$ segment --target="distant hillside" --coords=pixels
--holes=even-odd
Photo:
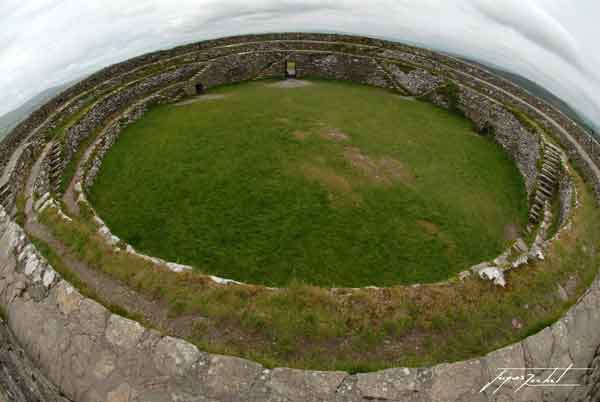
[[[66,88],[72,84],[68,83],[62,85],[53,87],[45,90],[32,98],[16,109],[1,116],[0,117],[0,139],[4,137],[8,132],[31,114],[32,112]]]
[[[495,70],[496,73],[508,79],[522,87],[531,93],[543,99],[560,110],[576,122],[587,129],[592,130],[591,124],[568,104],[552,93],[534,82],[521,76],[500,70]]]
[[[576,122],[588,130],[597,132],[600,136],[600,126],[593,130],[594,126],[577,112],[569,105],[551,92],[534,82],[520,75],[505,71],[499,68],[477,62],[463,57],[463,59],[469,62],[483,67],[490,70],[522,87],[534,95],[543,99],[556,107]],[[71,85],[72,83],[62,84],[45,90],[32,98],[16,109],[0,117],[0,140],[12,129],[40,106]],[[455,57],[461,58],[460,56],[452,55]]]
[[[472,60],[464,59],[473,64],[479,65],[516,84],[523,88],[532,94],[546,101],[561,111],[566,115],[586,129],[590,131],[594,131],[598,132],[599,130],[594,130],[594,125],[576,111],[568,104],[548,90],[531,80],[520,75],[505,71],[498,67],[484,64]]]

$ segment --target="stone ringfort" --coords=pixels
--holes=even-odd
[[[445,108],[462,112],[481,131],[493,136],[515,163],[524,180],[530,203],[529,221],[533,239],[530,245],[517,243],[492,262],[481,264],[461,273],[459,280],[474,274],[504,286],[506,272],[543,257],[548,244],[570,228],[570,217],[578,202],[569,164],[577,169],[598,198],[600,194],[600,145],[588,132],[551,105],[480,66],[447,55],[384,40],[333,34],[286,33],[243,36],[205,41],[140,56],[106,68],[81,81],[42,106],[18,126],[0,143],[0,305],[6,317],[0,333],[3,343],[0,356],[7,369],[0,377],[0,384],[21,400],[112,402],[123,401],[437,401],[595,401],[600,399],[600,279],[556,322],[524,340],[475,359],[420,368],[396,368],[361,374],[279,368],[269,369],[246,359],[206,353],[184,340],[164,335],[113,313],[83,295],[55,271],[25,235],[19,209],[29,218],[49,208],[55,208],[68,220],[56,195],[64,191],[65,203],[87,203],[85,192],[93,183],[104,157],[124,127],[139,119],[152,105],[177,102],[221,85],[258,79],[312,77],[349,81],[394,90],[405,96],[423,98]],[[566,367],[589,368],[574,373],[579,387],[530,388],[517,392],[511,387],[481,389],[497,376],[498,368]],[[176,274],[191,268],[138,253],[111,233],[99,217],[94,217],[106,242],[169,269]],[[551,217],[550,206],[558,198],[560,230],[553,236],[548,235]],[[72,183],[60,183],[70,161],[80,157],[82,162],[78,164]],[[77,121],[59,138],[52,137],[52,129],[77,116]],[[216,283],[226,286],[234,281],[212,277]],[[23,193],[28,201],[19,207]],[[90,99],[101,99],[89,107]],[[97,134],[94,142],[85,141]]]

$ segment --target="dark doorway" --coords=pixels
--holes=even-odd
[[[205,89],[203,84],[201,83],[197,83],[195,86],[197,96],[198,95],[200,95],[204,93]]]
[[[479,131],[479,134],[483,136],[487,136],[492,137],[495,135],[495,128],[490,122],[486,122]]]
[[[296,78],[297,75],[296,64],[294,61],[287,61],[286,64],[286,78]]]

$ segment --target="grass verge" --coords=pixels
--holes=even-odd
[[[66,223],[50,209],[43,215],[43,221],[66,246],[81,260],[123,282],[149,297],[159,299],[169,304],[172,318],[200,315],[206,319],[195,325],[190,340],[205,351],[236,355],[256,360],[270,367],[277,366],[329,370],[338,369],[359,372],[399,366],[421,366],[476,357],[512,343],[536,332],[558,319],[590,284],[597,273],[600,238],[600,214],[589,191],[577,177],[576,181],[581,197],[581,207],[575,211],[573,229],[553,244],[546,261],[509,273],[507,289],[503,289],[478,280],[469,280],[449,286],[398,287],[353,291],[331,291],[294,282],[289,289],[275,292],[258,286],[217,286],[196,273],[175,274],[152,266],[143,260],[106,248],[91,224],[77,219],[72,223]],[[573,278],[577,280],[577,289],[566,303],[561,301],[556,290],[558,284]]]

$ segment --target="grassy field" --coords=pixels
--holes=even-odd
[[[127,128],[107,156],[89,198],[114,232],[137,249],[173,261],[194,265],[200,271],[251,283],[280,286],[296,281],[313,285],[346,287],[440,281],[479,262],[496,256],[506,245],[511,229],[524,225],[527,215],[525,189],[516,167],[496,144],[474,133],[469,121],[423,102],[405,100],[384,90],[342,83],[317,81],[306,87],[287,89],[259,82],[221,88],[208,94],[224,96],[182,105],[171,105],[154,108],[140,121]]]

